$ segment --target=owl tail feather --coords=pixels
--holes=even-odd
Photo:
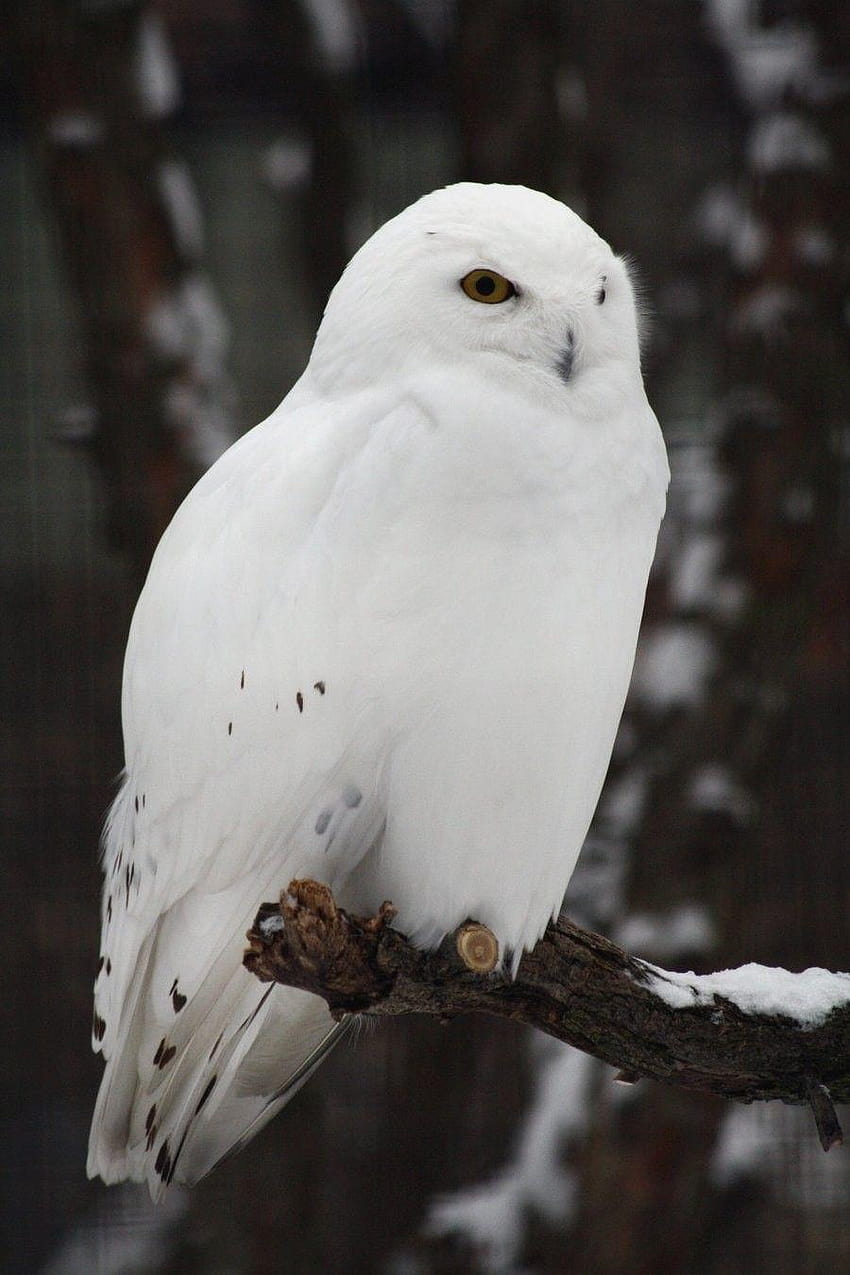
[[[126,1032],[123,1048],[108,1060],[96,1106],[89,1146],[88,1174],[112,1183],[125,1178],[147,1182],[153,1201],[159,1200],[172,1182],[193,1185],[225,1158],[245,1145],[299,1089],[347,1029],[347,1023],[335,1025],[323,1000],[303,992],[275,985],[264,988],[239,968],[221,989],[213,1008],[179,1046],[179,1053],[169,1057],[170,1043],[152,1068],[139,1068],[140,1052],[151,1039],[138,1009]]]
[[[275,986],[252,993],[252,1003],[244,1001],[230,1020],[240,1023],[230,1037],[226,1036],[212,1058],[205,1053],[187,1058],[177,1083],[171,1087],[163,1113],[154,1118],[156,1130],[153,1140],[147,1132],[144,1153],[144,1173],[153,1199],[158,1200],[172,1181],[192,1186],[226,1158],[240,1150],[296,1093],[343,1035],[348,1024],[334,1025],[324,1001],[294,989]],[[249,1022],[237,1016],[246,1009]]]

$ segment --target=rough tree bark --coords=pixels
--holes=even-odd
[[[497,971],[482,976],[465,966],[451,935],[435,952],[422,952],[389,924],[395,910],[386,902],[374,918],[358,918],[337,907],[328,887],[313,881],[293,881],[277,905],[264,903],[250,932],[244,965],[261,979],[298,987],[324,997],[337,1020],[350,1013],[381,1014],[424,1013],[446,1018],[476,1010],[527,1023],[620,1069],[620,1078],[629,1082],[645,1077],[746,1102],[769,1099],[809,1104],[825,1151],[843,1139],[833,1102],[850,1102],[850,977],[846,995],[818,1025],[804,1026],[789,1015],[747,1012],[718,994],[707,1000],[694,976],[694,1005],[675,1006],[663,995],[665,980],[681,990],[682,976],[669,976],[603,938],[562,919],[550,925],[536,947],[522,958],[516,977]]]
[[[13,48],[30,146],[38,166],[78,306],[91,402],[61,437],[90,451],[106,487],[108,543],[127,554],[140,586],[156,544],[184,495],[235,436],[233,391],[224,363],[225,325],[204,270],[202,225],[189,172],[175,147],[171,127],[177,104],[167,40],[154,7],[145,0],[106,0],[94,5],[68,0],[41,0],[16,7]]]

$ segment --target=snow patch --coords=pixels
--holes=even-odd
[[[229,336],[227,324],[210,286],[201,274],[192,274],[159,298],[149,309],[145,319],[146,336],[160,358],[175,365],[173,377],[165,390],[164,407],[169,422],[180,436],[186,455],[203,469],[208,468],[234,440],[232,413],[235,396],[224,362]]]
[[[646,773],[639,766],[631,766],[616,778],[609,781],[604,790],[602,801],[599,808],[599,817],[603,824],[607,833],[614,839],[623,839],[632,835],[637,829],[641,820],[646,800],[648,782]]]
[[[822,1024],[833,1010],[850,1003],[850,974],[833,972],[814,967],[799,973],[792,973],[780,967],[770,967],[752,963],[740,967],[705,975],[666,971],[646,964],[650,989],[673,1008],[713,1005],[717,997],[730,1001],[746,1014],[788,1017],[803,1026],[811,1028]]]
[[[724,550],[723,541],[719,535],[708,533],[691,534],[683,545],[671,572],[669,591],[672,605],[681,610],[710,609],[714,594],[718,569]]]
[[[353,7],[343,0],[304,0],[304,9],[311,26],[316,47],[323,65],[326,69],[336,73],[350,72],[355,68],[358,60],[359,35]]]
[[[205,374],[218,372],[228,345],[229,333],[225,318],[206,279],[199,275],[189,275],[175,288],[165,294],[150,308],[146,317],[146,332],[155,349],[165,357],[175,359],[193,357]]]
[[[81,148],[93,147],[103,142],[106,131],[103,121],[93,113],[84,111],[67,111],[55,115],[48,123],[46,133],[48,141],[54,145]]]
[[[93,404],[82,402],[68,406],[59,413],[57,419],[57,428],[53,436],[60,442],[73,445],[90,443],[96,436],[98,425],[98,412]]]
[[[767,1121],[761,1118],[762,1114],[755,1108],[733,1103],[721,1124],[710,1165],[710,1177],[716,1188],[728,1187],[744,1178],[760,1176],[764,1173],[766,1159],[770,1153],[774,1142],[774,1132]]]
[[[564,902],[564,908],[569,917],[586,928],[606,932],[615,917],[622,912],[626,861],[628,853],[627,843],[600,833],[594,826],[585,841],[575,872],[570,880]]]
[[[761,176],[788,169],[823,170],[829,165],[831,158],[830,148],[825,140],[803,117],[789,111],[778,111],[757,122],[750,137],[748,147],[750,165],[755,173]]]
[[[726,246],[742,214],[742,204],[735,192],[728,185],[719,185],[710,188],[703,196],[697,208],[695,219],[698,231],[706,241],[715,246]]]
[[[734,227],[728,241],[730,257],[733,263],[741,269],[749,271],[755,270],[764,261],[767,251],[767,236],[763,227],[749,211],[744,213]]]
[[[283,137],[278,139],[267,148],[262,161],[262,173],[268,184],[276,191],[300,190],[307,185],[311,174],[313,156],[311,144],[305,139]]]
[[[678,444],[672,452],[671,463],[672,474],[670,498],[670,513],[674,519],[694,524],[712,525],[721,517],[730,497],[731,485],[729,477],[718,467],[715,448],[712,442],[701,441]]]
[[[787,335],[786,320],[800,311],[801,298],[795,290],[785,285],[768,283],[753,291],[737,310],[734,326],[740,333],[754,333],[769,343],[775,343]]]
[[[585,78],[576,65],[561,69],[556,73],[555,92],[559,115],[564,119],[572,123],[578,123],[587,119],[589,107]]]
[[[726,249],[732,262],[741,270],[753,270],[763,262],[767,253],[768,239],[764,227],[730,187],[723,185],[711,188],[703,197],[696,214],[696,229],[703,239],[714,247]]]
[[[177,1236],[189,1207],[188,1192],[174,1186],[156,1207],[151,1203],[146,1192],[136,1184],[125,1183],[113,1187],[106,1198],[101,1197],[93,1210],[79,1221],[41,1269],[41,1275],[129,1275],[144,1275],[150,1271],[163,1269],[173,1255]]]
[[[707,911],[702,907],[692,904],[685,904],[666,913],[657,914],[645,913],[633,913],[617,929],[615,939],[618,944],[631,952],[650,952],[659,959],[674,959],[682,953],[708,952],[715,943],[715,928]]]
[[[814,516],[816,505],[816,493],[812,488],[804,486],[792,486],[783,494],[780,507],[783,515],[788,521],[798,524],[804,524],[810,522]]]
[[[792,89],[803,95],[818,80],[817,62],[818,50],[814,32],[802,24],[787,21],[768,28],[760,26],[757,21],[758,7],[754,0],[707,0],[706,19],[715,38],[728,54],[739,91],[744,99],[754,108],[761,109],[772,102],[780,100]]]
[[[751,823],[758,815],[758,804],[734,778],[728,767],[721,763],[708,763],[697,770],[692,777],[688,794],[692,808],[702,811],[729,815],[736,823],[744,825]]]
[[[158,13],[146,9],[140,21],[139,38],[136,56],[136,80],[141,105],[148,116],[161,119],[175,112],[180,102],[179,77],[164,24]]]
[[[161,197],[169,213],[178,249],[185,257],[195,260],[203,253],[203,218],[189,171],[184,162],[172,159],[164,161],[159,168],[158,181]]]
[[[233,421],[230,406],[234,397],[229,381],[223,377],[220,381],[204,386],[178,380],[172,381],[166,392],[164,406],[166,419],[179,435],[184,454],[203,471],[209,468],[234,441]]]
[[[799,229],[794,238],[794,244],[798,258],[808,266],[817,267],[825,266],[835,258],[837,250],[835,240],[825,228],[816,225],[812,225]]]
[[[636,698],[658,712],[698,705],[704,700],[708,682],[716,666],[717,657],[714,642],[703,628],[695,624],[674,622],[658,626],[646,635],[638,649],[631,691]]]
[[[514,1157],[504,1170],[489,1182],[468,1187],[432,1202],[422,1233],[431,1239],[455,1235],[473,1244],[483,1269],[492,1274],[514,1271],[524,1233],[527,1209],[533,1210],[553,1226],[564,1227],[572,1217],[577,1203],[577,1184],[574,1176],[560,1163],[565,1144],[585,1130],[588,1105],[588,1091],[595,1064],[591,1057],[565,1046],[558,1046],[543,1072],[533,1107],[525,1121]]]
[[[749,1178],[769,1183],[776,1200],[814,1211],[846,1209],[850,1202],[850,1179],[847,1174],[846,1157],[823,1154],[818,1141],[812,1134],[812,1114],[805,1108],[776,1103],[750,1105],[730,1104],[720,1127],[709,1170],[712,1183],[719,1189],[732,1187],[741,1180]]]

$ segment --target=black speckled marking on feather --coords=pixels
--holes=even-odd
[[[125,868],[125,908],[129,908],[130,890],[135,877],[135,862],[133,861]]]
[[[208,1099],[217,1081],[217,1075],[213,1075],[213,1076],[205,1088],[197,1104],[195,1111],[195,1115],[198,1115]]]
[[[169,1180],[172,1164],[169,1148],[168,1139],[166,1138],[161,1145],[155,1161],[155,1171],[165,1183]]]
[[[163,1037],[160,1041],[153,1059],[153,1063],[161,1069],[165,1068],[177,1053],[176,1046],[166,1046],[166,1039]]]
[[[155,1123],[157,1108],[155,1103],[147,1114],[145,1126],[146,1138],[146,1150],[151,1151],[158,1131],[158,1127]]]
[[[184,1130],[174,1155],[169,1164],[166,1180],[166,1185],[170,1185],[173,1179],[179,1157],[191,1127],[191,1121]]]

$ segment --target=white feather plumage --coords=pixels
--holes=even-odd
[[[535,942],[560,905],[602,785],[625,696],[668,475],[664,447],[641,381],[634,300],[625,265],[565,206],[525,188],[463,184],[428,195],[382,228],[356,255],[333,292],[306,372],[278,410],[225,453],[189,495],[161,541],[134,616],[126,654],[123,696],[126,775],[105,833],[102,961],[95,992],[95,1044],[107,1061],[92,1128],[88,1171],[105,1179],[146,1178],[156,1198],[171,1180],[193,1182],[278,1109],[335,1038],[325,1003],[301,993],[261,985],[240,966],[245,934],[259,906],[296,875],[324,879],[347,906],[370,910],[389,897],[399,910],[397,925],[421,944],[432,944],[470,914],[491,927],[514,959]],[[458,285],[469,270],[487,267],[513,281],[518,294],[501,305],[477,304]]]

